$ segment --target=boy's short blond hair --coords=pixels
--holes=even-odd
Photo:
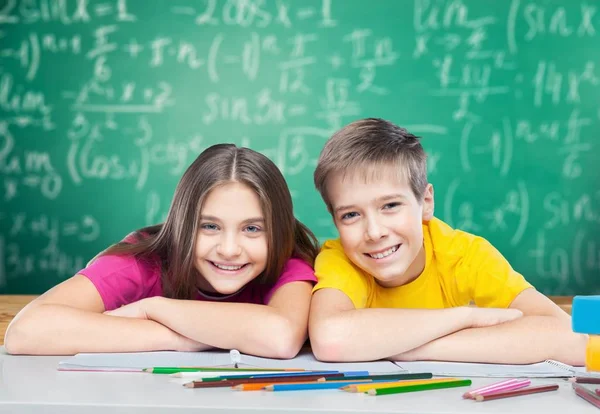
[[[367,118],[353,122],[336,132],[326,143],[320,155],[314,175],[315,187],[320,193],[330,213],[332,213],[332,206],[327,191],[327,179],[334,174],[339,173],[346,175],[360,173],[367,179],[378,175],[382,166],[396,166],[399,173],[406,177],[417,200],[421,201],[428,183],[427,178],[426,155],[418,137],[390,122],[379,118]]]

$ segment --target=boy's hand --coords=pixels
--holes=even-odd
[[[492,308],[485,308],[474,307],[470,308],[471,312],[469,319],[469,328],[479,328],[497,325],[517,319],[523,316],[522,310],[514,309]]]

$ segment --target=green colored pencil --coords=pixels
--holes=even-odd
[[[382,374],[378,375],[376,374],[372,375],[360,376],[349,376],[344,378],[349,380],[362,379],[385,380],[403,380],[424,379],[428,379],[432,378],[432,373],[403,373],[398,374]],[[339,379],[340,378],[325,377],[322,381],[330,381]]]
[[[221,371],[226,372],[238,372],[242,373],[246,371],[267,372],[285,372],[304,371],[306,370],[286,369],[277,369],[235,368],[226,368],[204,367],[155,367],[151,368],[146,368],[142,371],[157,374],[171,374],[181,372],[217,372]]]
[[[435,383],[402,386],[390,388],[371,389],[365,392],[368,394],[374,396],[378,395],[382,395],[404,393],[422,391],[438,389],[459,387],[466,386],[470,386],[472,382],[471,380],[457,380],[459,381],[454,381]]]

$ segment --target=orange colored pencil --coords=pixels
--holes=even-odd
[[[503,398],[513,397],[518,396],[531,394],[552,391],[559,390],[559,384],[553,384],[555,385],[550,385],[531,387],[510,391],[502,392],[486,395],[475,395],[474,398],[478,402]]]

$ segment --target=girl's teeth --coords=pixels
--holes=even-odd
[[[242,268],[242,266],[230,266],[222,265],[215,263],[214,263],[216,267],[217,267],[223,270],[233,271],[238,270]]]

